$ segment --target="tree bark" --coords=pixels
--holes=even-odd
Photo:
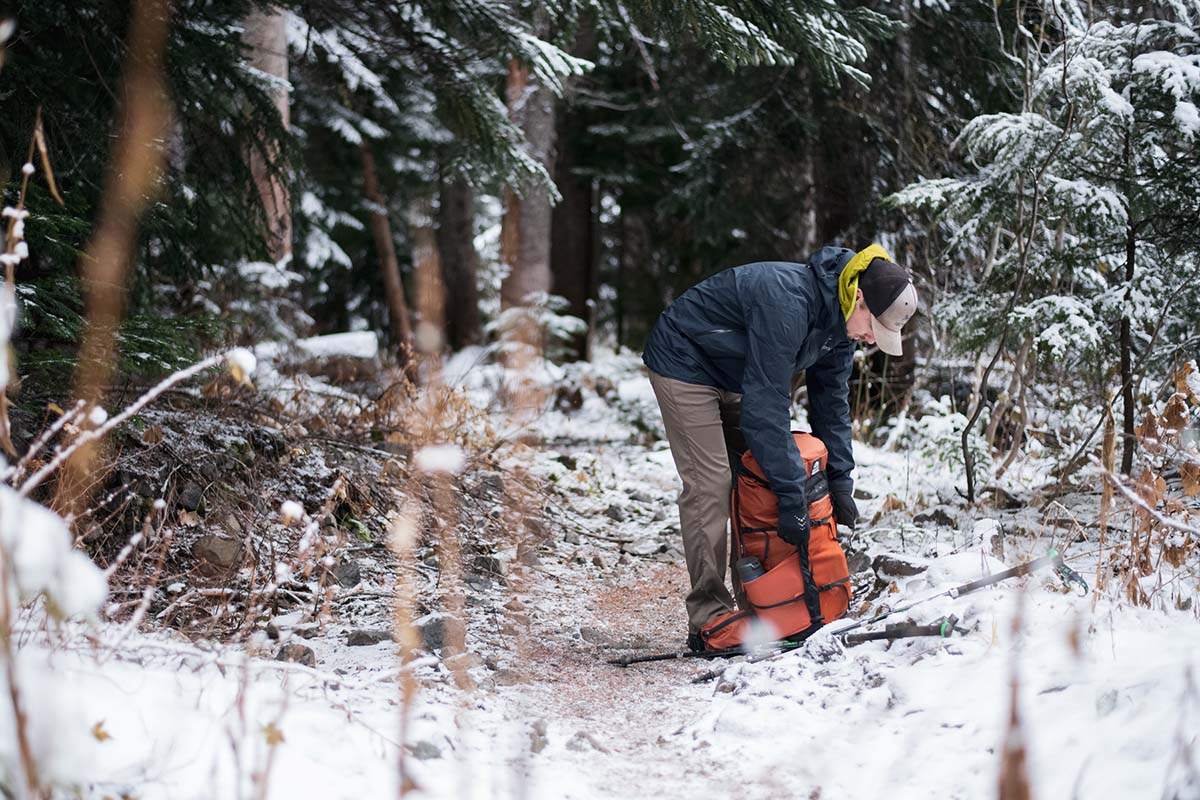
[[[527,305],[531,295],[550,293],[551,287],[550,256],[550,236],[552,220],[549,190],[532,181],[518,194],[512,187],[506,190],[501,239],[501,257],[511,270],[501,285],[501,305],[505,309]],[[555,100],[551,92],[531,78],[528,69],[514,60],[510,62],[507,86],[507,96],[510,115],[526,136],[529,154],[550,172],[553,166],[555,141]]]
[[[264,149],[252,148],[246,157],[253,177],[254,186],[266,215],[267,227],[267,251],[276,263],[292,254],[290,190],[278,164],[279,152],[277,144],[264,142]],[[249,52],[249,65],[284,82],[288,80],[288,70],[286,28],[286,11],[278,10],[272,13],[255,12],[245,17],[243,39]],[[282,83],[270,91],[285,129],[290,124],[289,97],[286,87]]]
[[[445,334],[448,345],[453,351],[482,341],[482,332],[477,281],[479,257],[474,245],[474,190],[465,180],[459,178],[441,183],[437,238],[444,284],[453,293],[445,307]]]
[[[572,174],[577,154],[560,126],[558,155],[555,172],[555,180],[563,199],[553,208],[551,246],[552,292],[567,299],[568,313],[587,322],[587,332],[577,338],[573,345],[573,360],[587,360],[590,356],[591,338],[595,317],[595,303],[599,287],[596,253],[594,198],[595,194],[592,180]]]
[[[1128,476],[1132,474],[1133,458],[1136,448],[1134,394],[1132,363],[1132,339],[1131,322],[1128,310],[1128,303],[1131,292],[1127,288],[1125,308],[1122,315],[1120,326],[1120,367],[1122,383],[1123,419],[1123,427],[1124,439],[1122,453],[1121,472]],[[1131,288],[1135,270],[1136,242],[1132,220],[1128,226],[1126,248],[1125,280],[1127,286]]]
[[[412,332],[405,294],[385,199],[380,188],[374,156],[368,141],[360,142],[360,155],[363,173],[364,191],[369,212],[369,225],[379,260],[392,337],[398,346],[398,357],[401,364],[407,368],[411,359]]]

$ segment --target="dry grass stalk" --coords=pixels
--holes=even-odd
[[[170,15],[168,0],[137,0],[133,5],[119,116],[125,122],[118,137],[94,235],[81,262],[87,322],[75,378],[75,395],[89,404],[98,406],[116,368],[118,348],[118,333],[125,311],[128,269],[136,250],[139,221],[154,193],[165,160],[161,143],[169,129],[171,115],[162,67]],[[96,456],[95,443],[77,449],[67,466],[53,505],[58,509],[76,513],[87,506],[88,485]]]
[[[1009,716],[1002,750],[998,791],[998,800],[1030,800],[1032,793],[1028,775],[1026,744],[1022,727],[1019,708],[1019,690],[1020,684],[1018,662],[1020,632],[1023,622],[1025,596],[1021,592],[1011,630],[1014,646],[1010,667],[1010,689]]]

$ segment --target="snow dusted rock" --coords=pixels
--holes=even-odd
[[[628,517],[627,511],[621,506],[617,504],[610,504],[605,511],[605,516],[614,521],[619,522],[625,521]]]
[[[538,719],[533,722],[530,729],[530,749],[531,753],[540,753],[548,744],[547,730],[548,726],[544,719]]]
[[[306,645],[295,643],[282,646],[276,656],[277,661],[291,662],[310,667],[316,667],[316,657],[314,651]]]
[[[345,560],[337,563],[329,570],[331,576],[342,588],[352,588],[361,582],[361,571],[358,562],[351,560]]]
[[[443,663],[450,669],[455,671],[468,670],[484,666],[486,661],[477,653],[473,652],[463,652],[445,659]]]
[[[592,750],[607,754],[610,751],[603,745],[591,734],[580,729],[566,744],[567,749],[577,752],[585,752]]]
[[[465,641],[466,628],[463,622],[450,614],[435,612],[414,620],[414,624],[420,632],[425,649],[431,651],[439,651],[448,645],[461,649]]]
[[[568,531],[564,536],[564,541],[568,544],[577,545],[581,544],[581,537],[574,531]]]
[[[892,554],[882,554],[875,557],[871,565],[876,573],[893,577],[908,577],[918,575],[926,570],[926,565]]]
[[[406,748],[412,756],[418,760],[423,761],[443,758],[441,749],[431,742],[423,740],[412,744],[407,744]]]
[[[178,495],[177,500],[178,505],[186,510],[195,512],[199,510],[203,501],[203,492],[200,486],[194,482],[189,482],[183,486]]]
[[[650,504],[655,502],[656,498],[649,493],[643,490],[636,490],[630,494],[630,499],[643,504]]]
[[[516,670],[507,668],[503,668],[496,671],[493,676],[493,679],[498,686],[512,686],[525,683],[526,679],[521,673]]]
[[[391,631],[384,629],[355,629],[348,632],[346,642],[347,646],[373,646],[383,642],[390,642],[393,638]]]
[[[667,551],[667,545],[651,538],[644,538],[624,546],[624,552],[636,556],[649,556],[658,553]]]
[[[492,576],[504,576],[507,570],[503,561],[495,555],[486,554],[476,555],[472,561],[471,568],[475,572]]]
[[[938,505],[916,514],[913,519],[914,523],[919,524],[932,524],[945,527],[957,527],[957,515],[950,507],[943,505]]]
[[[238,540],[215,534],[209,534],[198,538],[191,551],[198,561],[201,573],[212,576],[227,572],[239,564],[242,556],[242,544]]]
[[[603,629],[593,626],[584,626],[580,628],[580,636],[586,642],[598,645],[613,645],[616,641],[613,636]]]

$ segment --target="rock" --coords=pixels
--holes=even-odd
[[[992,496],[992,507],[1005,510],[1018,510],[1025,507],[1026,503],[1020,498],[1003,488],[998,486],[989,486],[980,491],[980,495],[990,493]]]
[[[907,577],[919,574],[926,570],[926,566],[910,562],[899,556],[882,554],[875,557],[872,563],[872,567],[875,571],[893,577]]]
[[[214,534],[208,534],[197,539],[192,548],[192,554],[198,561],[200,571],[207,575],[218,575],[229,571],[240,563],[243,555],[242,543],[236,539],[226,537]]]
[[[526,607],[519,599],[514,597],[503,604],[504,608],[511,611],[523,611]]]
[[[622,552],[617,561],[617,565],[627,565],[632,563],[632,559],[626,553]]]
[[[592,564],[598,568],[603,569],[607,566],[603,558],[599,555],[595,555],[592,560]]]
[[[524,528],[531,536],[540,541],[547,538],[547,531],[544,521],[539,517],[531,515],[526,515],[523,521]]]
[[[495,585],[495,581],[490,577],[477,574],[471,574],[464,577],[464,582],[469,589],[478,594],[486,592],[492,589]]]
[[[537,566],[541,561],[535,546],[526,542],[521,542],[518,544],[516,558],[517,562],[525,566]]]
[[[479,488],[486,494],[493,497],[503,495],[505,491],[505,487],[503,477],[501,473],[492,471],[484,471],[479,474],[478,481]]]
[[[573,471],[577,469],[577,461],[575,457],[571,455],[567,455],[563,454],[558,456],[555,460],[556,461],[564,466],[568,470]]]
[[[547,730],[547,722],[543,719],[538,719],[531,724],[530,735],[530,749],[531,753],[539,753],[548,745]]]
[[[628,515],[624,508],[616,504],[610,504],[604,512],[608,518],[618,522],[622,522],[626,520]]]
[[[442,753],[439,747],[428,741],[423,740],[412,744],[407,744],[406,748],[412,756],[418,760],[424,761],[442,758]]]
[[[462,621],[451,615],[443,613],[435,613],[415,620],[414,624],[420,632],[425,649],[431,651],[440,650],[448,645],[461,650],[465,642],[466,628]]]
[[[295,643],[283,645],[276,656],[275,660],[280,661],[297,663],[305,666],[312,667],[316,667],[316,657],[314,651],[306,645]]]
[[[875,498],[875,494],[861,487],[856,487],[853,493],[853,497],[858,500],[870,500]]]
[[[485,662],[483,658],[478,654],[473,652],[463,652],[445,659],[443,663],[450,669],[456,671],[473,669],[479,667],[484,666]]]
[[[582,544],[579,534],[573,531],[568,531],[564,536],[564,541],[569,544],[576,545]]]
[[[913,519],[914,523],[919,524],[932,524],[944,527],[957,527],[957,517],[948,507],[939,505],[916,514]]]
[[[847,549],[847,559],[849,571],[851,575],[868,571],[872,566],[872,562],[869,556],[865,552]]]
[[[584,400],[581,387],[576,386],[574,387],[558,386],[556,390],[555,395],[555,404],[558,409],[565,412],[577,410],[582,407]]]
[[[594,386],[595,391],[598,397],[606,399],[617,390],[614,384],[607,378],[602,376],[596,378]]]
[[[357,562],[349,560],[337,562],[329,571],[331,576],[342,588],[350,588],[355,586],[361,582],[361,571]]]
[[[659,507],[654,510],[652,517],[653,521],[661,521],[666,519],[668,515],[667,509]]]
[[[200,486],[196,482],[189,481],[180,490],[177,496],[176,501],[179,506],[189,511],[198,511],[202,505],[203,499],[203,492]]]
[[[589,626],[584,626],[580,628],[580,635],[583,640],[589,643],[599,645],[611,645],[615,643],[615,639],[606,631],[597,627]]]
[[[505,565],[500,559],[493,555],[476,555],[471,564],[471,569],[476,572],[497,576],[503,576],[506,572]]]
[[[519,684],[524,682],[523,676],[515,670],[507,668],[496,670],[493,677],[497,685],[502,686],[510,686]]]
[[[643,490],[636,490],[630,494],[630,498],[634,501],[645,504],[650,504],[655,502],[655,498],[647,492]]]
[[[624,552],[637,556],[647,556],[657,553],[666,551],[667,547],[666,543],[661,543],[653,539],[646,538],[624,545]]]
[[[589,733],[581,730],[576,733],[566,744],[567,749],[577,752],[585,752],[589,750],[595,750],[606,754],[610,751],[605,747],[593,736]]]
[[[393,641],[393,636],[390,630],[382,629],[355,629],[348,632],[346,642],[347,646],[373,646],[386,641]]]

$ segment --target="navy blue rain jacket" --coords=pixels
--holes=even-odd
[[[763,261],[728,269],[710,277],[684,292],[660,317],[648,339],[643,358],[646,365],[659,375],[694,384],[714,386],[742,394],[741,425],[746,442],[780,501],[781,512],[795,512],[806,507],[803,462],[790,434],[792,374],[806,371],[812,429],[829,450],[827,473],[832,491],[851,491],[853,462],[848,396],[852,349],[837,296],[837,277],[855,252],[844,248],[824,247],[811,256],[807,264]]]

